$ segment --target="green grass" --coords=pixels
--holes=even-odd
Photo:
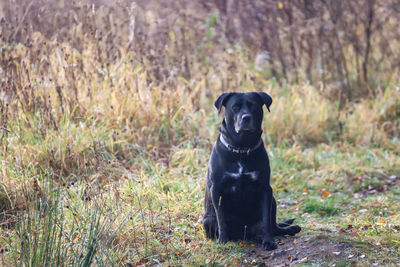
[[[27,209],[20,217],[15,226],[15,236],[9,241],[11,254],[15,266],[91,266],[94,261],[99,266],[109,266],[114,264],[113,252],[110,248],[118,228],[111,232],[116,215],[107,214],[107,207],[104,200],[93,200],[93,203],[87,203],[86,207],[78,213],[76,203],[69,203],[74,199],[64,197],[66,190],[56,185],[50,179],[43,178],[43,187],[37,184],[36,189],[36,194],[33,201],[27,205]]]
[[[24,120],[11,122],[9,126],[12,132],[8,137],[8,151],[2,155],[4,180],[0,181],[5,224],[0,229],[0,247],[8,250],[0,256],[1,265],[24,265],[34,266],[63,264],[77,266],[94,265],[101,266],[138,264],[189,265],[249,264],[255,259],[248,253],[258,245],[243,243],[216,244],[205,239],[201,223],[206,170],[211,146],[217,135],[218,117],[209,102],[210,112],[177,113],[175,123],[155,121],[155,128],[164,123],[170,128],[174,140],[140,143],[126,132],[124,127],[105,118],[89,117],[83,120],[65,117],[56,130],[48,129],[44,132],[37,132],[42,120],[33,118],[30,122],[34,129],[25,124]],[[393,185],[380,192],[369,193],[373,188],[385,185],[390,177],[400,175],[400,163],[399,150],[384,146],[355,144],[346,140],[311,145],[294,143],[288,139],[278,142],[268,134],[268,127],[279,127],[269,123],[270,114],[266,114],[264,139],[270,158],[272,173],[271,182],[278,205],[278,220],[294,218],[303,229],[300,235],[317,238],[322,232],[335,242],[343,240],[355,245],[339,257],[310,258],[304,264],[318,265],[355,263],[360,265],[379,264],[394,264],[399,255],[400,219],[398,214],[400,197],[399,185]],[[40,198],[34,180],[42,191]],[[345,257],[358,254],[350,260]],[[190,137],[197,131],[198,137]],[[155,138],[149,135],[147,141]],[[392,144],[399,142],[393,138]]]
[[[0,257],[1,265],[49,266],[62,264],[77,266],[93,265],[101,266],[139,264],[186,265],[239,264],[246,265],[258,259],[248,253],[259,245],[232,242],[222,245],[205,240],[201,224],[206,169],[212,142],[216,138],[218,118],[215,112],[211,111],[204,116],[198,113],[176,115],[182,120],[190,116],[185,125],[177,122],[169,126],[172,132],[180,132],[183,136],[175,135],[173,144],[155,143],[140,144],[118,124],[114,126],[107,120],[65,118],[56,130],[49,129],[40,134],[23,123],[10,122],[11,133],[8,137],[8,151],[2,155],[4,180],[0,181],[4,215],[0,232],[0,247],[6,249]],[[394,265],[399,254],[400,194],[397,183],[382,190],[370,193],[375,187],[384,186],[391,176],[400,176],[400,158],[398,150],[371,144],[359,146],[346,140],[312,145],[294,143],[288,140],[277,142],[266,133],[263,137],[269,154],[272,173],[271,182],[278,205],[278,220],[294,218],[303,229],[299,236],[316,237],[325,234],[333,242],[344,240],[354,245],[339,257],[309,258],[304,265],[350,264],[367,265],[372,263]],[[40,126],[40,120],[33,119],[30,124]],[[194,132],[200,133],[195,139],[190,136]],[[264,127],[268,129],[268,113]],[[38,187],[43,193],[38,197]],[[348,255],[357,255],[348,260]]]
[[[50,266],[58,261],[70,263],[75,266],[85,266],[90,262],[98,266],[142,263],[171,265],[190,264],[244,264],[252,260],[246,253],[255,247],[251,244],[231,243],[225,246],[205,240],[200,222],[203,209],[204,180],[210,146],[200,147],[189,142],[171,149],[168,164],[144,153],[134,159],[127,165],[140,166],[129,169],[121,165],[109,166],[106,173],[115,180],[104,177],[92,177],[87,180],[78,178],[68,185],[48,187],[48,179],[43,176],[37,177],[43,192],[41,197],[28,204],[28,209],[21,214],[20,220],[13,228],[1,230],[1,244],[11,249],[5,255],[20,263],[32,266],[45,262]],[[400,196],[398,187],[389,188],[384,192],[361,196],[360,187],[379,185],[366,176],[361,176],[362,181],[352,179],[361,174],[380,173],[379,180],[399,172],[397,151],[384,150],[370,147],[356,147],[346,144],[324,144],[309,148],[295,146],[269,147],[272,172],[272,184],[278,203],[278,220],[295,217],[304,230],[300,234],[312,237],[327,232],[330,239],[343,238],[355,245],[348,252],[359,256],[350,260],[343,258],[310,259],[309,264],[323,265],[335,263],[339,265],[354,262],[359,265],[367,265],[372,262],[380,264],[394,264],[400,248],[399,213]],[[369,157],[371,153],[382,156]],[[371,252],[371,246],[377,249]]]
[[[308,199],[304,205],[304,212],[311,213],[317,213],[324,216],[331,216],[336,214],[339,212],[339,208],[337,207],[336,203],[331,200],[324,201],[320,201],[316,199],[310,198],[312,199]]]

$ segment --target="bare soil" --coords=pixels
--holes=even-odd
[[[278,244],[278,248],[273,251],[266,251],[260,248],[253,249],[249,252],[248,256],[256,259],[252,262],[258,264],[258,266],[272,266],[276,267],[281,266],[295,266],[301,263],[314,260],[320,260],[330,258],[335,258],[337,262],[341,258],[347,258],[347,254],[349,254],[352,247],[352,244],[345,242],[334,241],[325,235],[311,236],[303,235],[305,236],[285,237],[277,237],[276,240]]]

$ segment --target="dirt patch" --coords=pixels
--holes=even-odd
[[[342,242],[336,242],[323,235],[317,236],[308,236],[286,237],[277,237],[276,240],[279,248],[273,251],[266,251],[259,248],[251,250],[248,256],[254,258],[253,263],[257,262],[258,265],[271,266],[292,266],[315,259],[334,258],[338,259],[347,257],[347,255],[350,251],[348,250],[353,247],[350,243]]]

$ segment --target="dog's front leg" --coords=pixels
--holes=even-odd
[[[217,187],[213,185],[212,187],[211,185],[211,196],[217,219],[219,236],[218,240],[220,243],[224,243],[228,242],[228,238],[227,227],[224,214],[224,210],[222,206],[222,197],[221,195],[217,189]]]
[[[267,250],[273,250],[277,248],[277,246],[274,240],[272,230],[271,214],[272,202],[272,188],[268,185],[267,188],[264,193],[263,195],[262,204],[262,223],[263,235],[262,244],[264,249]]]

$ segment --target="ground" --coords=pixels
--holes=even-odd
[[[276,239],[279,245],[278,249],[271,252],[265,251],[259,248],[250,250],[247,256],[250,258],[254,258],[252,262],[254,261],[260,264],[264,264],[268,266],[275,266],[304,265],[312,263],[317,263],[323,261],[330,262],[352,262],[346,258],[351,258],[355,256],[349,253],[353,246],[351,242],[339,241],[332,241],[329,236],[325,234],[313,235],[308,235],[303,233],[296,237],[281,237]]]

